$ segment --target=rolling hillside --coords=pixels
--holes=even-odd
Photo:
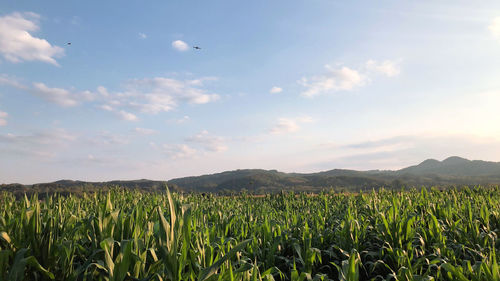
[[[227,193],[245,191],[259,193],[278,192],[282,190],[307,191],[313,192],[333,188],[337,190],[355,191],[376,189],[381,187],[392,188],[430,186],[438,186],[442,187],[468,185],[495,185],[500,184],[500,163],[477,160],[473,161],[454,156],[441,161],[433,159],[428,159],[417,165],[394,171],[361,171],[338,169],[313,173],[286,173],[273,170],[251,169],[237,170],[207,175],[179,178],[166,181],[153,181],[145,179],[130,181],[88,182],[68,180],[62,180],[50,183],[44,183],[31,185],[9,184],[0,185],[2,190],[16,191],[61,192],[80,192],[92,190],[101,190],[116,186],[147,191],[161,191],[166,183],[171,189],[188,192],[220,192]]]

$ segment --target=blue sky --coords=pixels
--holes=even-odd
[[[67,179],[99,181],[117,179],[164,179],[246,168],[277,169],[283,171],[310,172],[336,168],[367,169],[397,169],[431,158],[441,159],[453,155],[474,159],[500,161],[500,41],[500,4],[495,1],[352,1],[304,1],[98,1],[2,1],[0,6],[0,183],[30,183]]]

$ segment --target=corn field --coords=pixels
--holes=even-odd
[[[111,281],[134,280],[289,280],[295,281],[318,280],[500,280],[497,257],[500,247],[498,237],[500,226],[500,189],[470,188],[441,191],[424,189],[417,191],[381,191],[356,194],[324,193],[314,196],[303,194],[284,193],[262,197],[242,196],[221,196],[171,193],[151,194],[119,190],[84,195],[80,197],[52,195],[41,200],[35,195],[18,200],[10,193],[5,192],[0,195],[0,280],[107,280]]]

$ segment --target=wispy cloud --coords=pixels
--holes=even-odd
[[[153,149],[158,150],[162,152],[172,159],[186,159],[195,157],[197,155],[198,151],[188,145],[184,144],[167,144],[157,145],[157,144],[153,142],[149,144]]]
[[[389,60],[385,60],[381,62],[378,62],[374,60],[369,60],[366,62],[366,66],[369,71],[373,71],[384,75],[388,77],[392,77],[396,76],[400,74],[400,70],[399,63],[394,61]]]
[[[99,108],[106,111],[110,111],[110,112],[114,111],[114,108],[112,106],[105,104],[104,105],[100,105]]]
[[[322,153],[322,155],[336,155],[328,159],[324,159],[311,166],[315,169],[322,169],[345,168],[366,170],[367,169],[399,169],[410,165],[414,165],[428,158],[440,159],[444,159],[450,156],[459,156],[471,159],[495,160],[500,156],[500,144],[499,139],[466,134],[430,135],[425,136],[415,135],[404,135],[352,143],[334,145],[328,144],[317,147]]]
[[[414,143],[411,141],[415,140],[415,136],[396,136],[394,137],[382,139],[365,141],[357,143],[352,143],[344,145],[339,146],[340,148],[347,149],[373,149],[373,148],[377,149],[384,148],[384,147],[396,145],[404,143],[405,144],[409,144]]]
[[[312,117],[306,116],[301,116],[303,117],[293,118],[278,118],[277,122],[275,124],[269,131],[272,134],[282,134],[291,133],[295,132],[299,130],[301,125],[305,123],[310,123],[314,121]]]
[[[106,157],[96,156],[92,154],[88,154],[84,159],[78,159],[78,161],[81,161],[85,163],[94,164],[106,164],[111,162],[111,160],[110,159]]]
[[[43,157],[42,158],[55,156],[56,152],[66,147],[77,139],[76,135],[70,133],[63,129],[50,129],[22,135],[9,133],[7,134],[0,135],[0,143],[3,143],[2,148],[0,150],[2,153],[17,154],[32,156]]]
[[[121,110],[117,112],[117,114],[122,120],[129,121],[137,121],[138,119],[138,118],[135,114],[128,112],[124,110]]]
[[[187,51],[189,49],[189,45],[185,42],[181,40],[177,40],[172,42],[172,46],[175,50],[183,52],[183,51]]]
[[[496,17],[493,19],[488,27],[488,28],[493,36],[498,39],[500,39],[500,16],[498,17]]]
[[[302,96],[311,98],[321,94],[338,92],[341,91],[351,91],[367,84],[370,80],[370,76],[376,73],[382,74],[388,77],[392,77],[397,76],[400,72],[399,62],[387,60],[380,62],[371,59],[366,62],[364,67],[360,67],[359,69],[355,69],[345,66],[332,67],[331,65],[325,65],[326,73],[320,75],[309,77],[303,77],[297,82],[305,88],[302,92]]]
[[[94,147],[97,146],[112,146],[125,145],[129,143],[130,141],[130,136],[109,132],[111,131],[102,131],[97,134],[93,135],[92,135],[85,139],[84,140],[86,144],[89,144]]]
[[[189,158],[197,154],[197,150],[185,144],[173,145],[168,145],[164,144],[163,147],[167,154],[169,154],[174,158]]]
[[[173,143],[157,144],[153,142],[150,143],[151,148],[162,152],[172,159],[189,159],[198,158],[202,156],[206,156],[209,154],[221,153],[227,150],[226,139],[223,137],[210,134],[208,131],[204,130],[196,135],[184,138],[184,143]]]
[[[181,118],[176,119],[175,121],[177,124],[181,124],[189,121],[190,119],[190,117],[186,115]]]
[[[165,77],[161,77],[138,79],[134,79],[127,81],[121,91],[109,91],[104,86],[99,86],[95,92],[89,91],[79,91],[72,89],[50,87],[43,83],[36,82],[31,85],[21,82],[11,77],[4,75],[0,75],[0,85],[5,85],[25,91],[45,100],[63,107],[72,107],[89,102],[93,102],[96,108],[99,108],[105,111],[112,112],[123,120],[134,121],[138,119],[137,112],[141,112],[149,114],[155,114],[170,111],[182,104],[205,104],[218,100],[220,96],[205,89],[205,82],[218,80],[214,77],[203,77],[195,79],[188,79],[184,80]],[[185,116],[180,122],[185,122],[190,118]]]
[[[303,96],[308,97],[313,97],[327,92],[348,91],[365,84],[365,79],[362,74],[355,70],[345,66],[338,68],[334,68],[329,65],[325,65],[327,73],[318,76],[314,76],[309,78],[303,77],[299,82],[305,89],[302,93]]]
[[[126,92],[118,96],[119,99],[128,100],[126,103],[131,106],[137,108],[143,112],[150,113],[158,113],[164,111],[169,111],[177,107],[180,103],[201,104],[212,102],[219,99],[219,95],[208,92],[200,87],[204,83],[202,79],[188,80],[180,80],[162,77],[137,79],[129,81]]]
[[[139,120],[139,119],[136,114],[130,112],[119,108],[117,105],[119,105],[122,103],[116,102],[113,107],[112,105],[106,104],[99,105],[97,108],[99,108],[105,111],[111,112],[115,114],[116,116],[125,121],[135,121]],[[114,100],[111,100],[110,103],[114,103]]]
[[[85,139],[85,142],[93,146],[110,146],[125,145],[129,143],[130,141],[130,136],[114,133],[107,131],[102,131],[98,133],[98,134],[90,136],[89,137]]]
[[[274,86],[270,89],[269,93],[273,94],[280,93],[284,90],[280,87]]]
[[[61,88],[49,87],[43,83],[36,82],[31,85],[27,84],[24,84],[13,77],[9,77],[5,75],[0,75],[0,85],[5,85],[9,86],[28,92],[49,102],[54,103],[60,106],[65,107],[72,107],[80,104],[87,101],[92,101],[96,98],[94,93],[87,91],[77,91]]]
[[[279,118],[277,122],[270,131],[273,134],[277,134],[294,132],[298,130],[300,128],[299,127],[296,121],[291,119],[283,118]]]
[[[29,88],[20,82],[14,77],[9,76],[5,74],[0,74],[0,85],[5,85],[19,89],[27,89]]]
[[[40,17],[38,14],[30,12],[21,13],[15,12],[10,14],[0,17],[0,53],[8,61],[16,63],[24,61],[40,61],[55,65],[59,65],[56,59],[64,55],[64,49],[60,47],[51,45],[47,40],[35,37],[31,33],[39,30],[38,21]]]
[[[182,124],[190,121],[191,119],[188,115],[184,115],[184,116],[176,118],[174,118],[166,120],[166,123],[175,124]]]
[[[7,121],[6,118],[8,117],[8,113],[6,112],[0,111],[0,126],[4,126],[7,125]]]
[[[59,88],[51,88],[47,87],[44,83],[34,83],[33,85],[32,92],[36,95],[46,100],[57,104],[61,106],[66,107],[76,106],[79,103],[74,94],[69,91],[65,89]]]
[[[152,129],[137,127],[134,130],[134,132],[140,135],[152,135],[158,133],[158,131]]]
[[[227,150],[227,146],[226,146],[224,138],[219,136],[211,135],[208,131],[204,130],[199,133],[193,136],[186,138],[186,141],[192,143],[200,145],[204,150],[215,152],[221,152]]]

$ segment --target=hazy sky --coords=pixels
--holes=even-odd
[[[442,159],[452,155],[500,162],[500,1],[328,1],[324,0],[284,1],[96,1],[0,1],[0,183],[31,183],[64,179],[87,180],[135,179],[165,179],[245,168],[258,168],[305,172],[342,168],[365,169],[397,169],[430,158]]]

